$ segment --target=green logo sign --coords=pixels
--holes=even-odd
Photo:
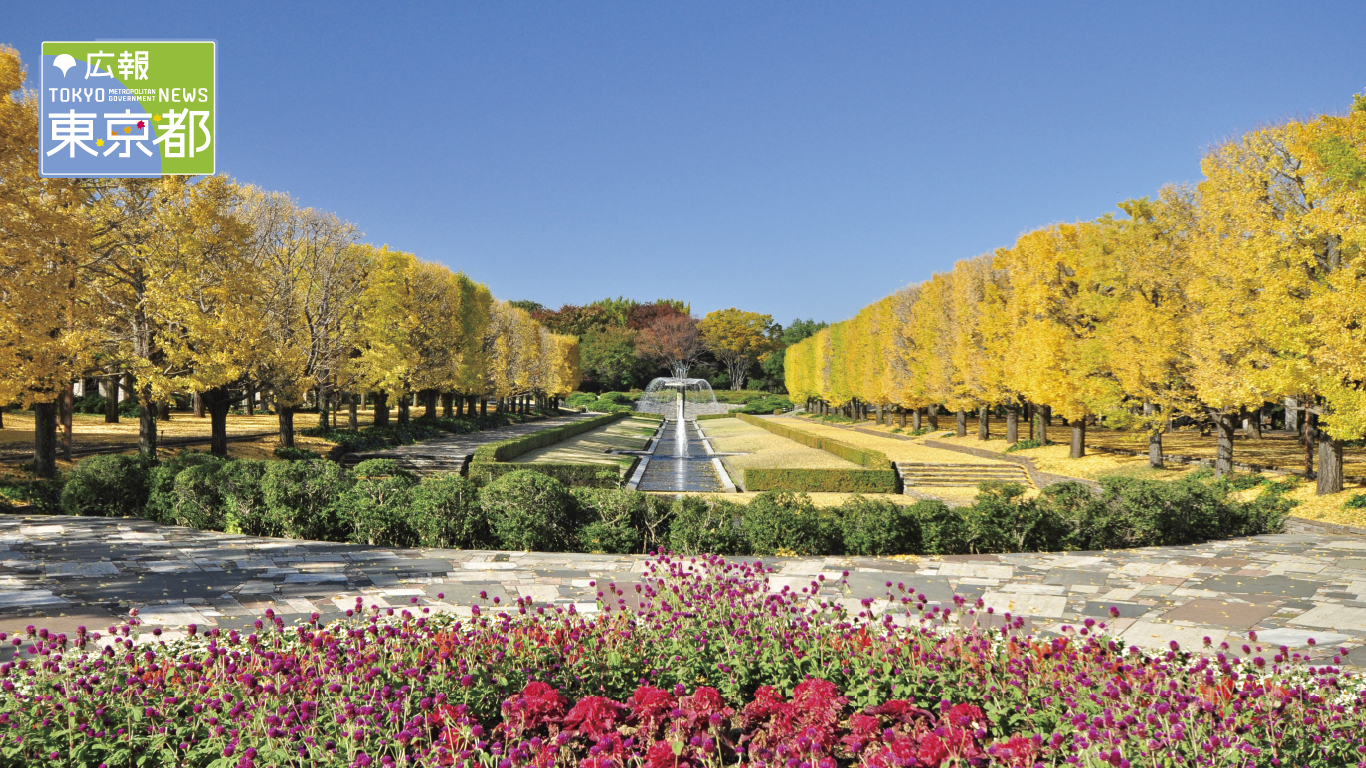
[[[40,171],[43,176],[78,177],[145,177],[215,173],[216,121],[216,43],[212,41],[96,41],[92,42],[43,42],[40,73],[41,133]]]

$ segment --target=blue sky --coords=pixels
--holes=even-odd
[[[194,3],[82,4],[10,1],[0,36],[33,67],[44,39],[214,38],[219,42],[218,170],[357,222],[368,241],[410,251],[485,281],[499,298],[530,299],[553,306],[618,295],[688,299],[696,314],[731,306],[771,313],[782,323],[796,316],[838,321],[892,291],[1051,222],[1094,218],[1124,198],[1152,195],[1165,183],[1198,181],[1200,156],[1211,144],[1266,123],[1349,108],[1352,93],[1366,90],[1366,3],[480,3],[476,4]]]

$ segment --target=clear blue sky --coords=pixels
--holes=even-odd
[[[1210,144],[1268,122],[1349,108],[1352,93],[1366,89],[1366,3],[1266,3],[537,3],[419,4],[187,3],[84,4],[10,1],[0,36],[33,66],[43,39],[213,38],[219,42],[218,170],[354,220],[367,238],[464,271],[503,297],[555,306],[617,295],[688,299],[697,314],[731,305],[790,318],[841,319],[897,288],[1002,245],[1040,224],[1097,217],[1125,198],[1154,194],[1166,182],[1198,181],[1200,155]]]

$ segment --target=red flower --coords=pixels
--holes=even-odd
[[[645,768],[686,768],[691,765],[683,755],[676,755],[671,743],[663,741],[657,741],[647,750]]]
[[[943,762],[948,757],[949,752],[942,740],[934,735],[927,735],[919,744],[916,753],[916,758],[921,764],[933,767]]]
[[[1012,737],[1004,743],[996,745],[995,758],[1006,765],[1018,768],[1027,768],[1033,765],[1040,746],[1032,739],[1018,735]]]
[[[952,707],[945,718],[946,723],[959,727],[975,729],[981,727],[985,727],[987,720],[982,710],[975,705],[960,703]]]
[[[640,686],[625,703],[629,709],[631,722],[645,732],[652,735],[659,726],[666,722],[669,713],[675,706],[675,699],[669,692],[650,686]]]
[[[618,720],[622,720],[625,708],[622,704],[600,696],[590,696],[582,699],[564,716],[563,725],[566,731],[590,736],[596,739],[611,731],[615,730]]]
[[[525,730],[533,729],[556,722],[563,716],[566,701],[557,690],[544,683],[531,681],[520,694],[509,698],[502,705],[504,725],[509,734],[519,734]]]
[[[910,724],[919,718],[931,719],[933,714],[928,711],[917,707],[905,700],[892,700],[880,705],[871,707],[866,710],[868,714],[886,717],[900,723]]]

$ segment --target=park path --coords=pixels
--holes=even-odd
[[[423,608],[460,613],[498,597],[504,606],[520,595],[593,613],[599,588],[611,581],[629,595],[643,573],[644,556],[406,549],[249,537],[174,527],[136,519],[0,516],[0,630],[13,632],[31,624],[71,634],[78,625],[101,631],[136,607],[149,627],[165,627],[169,637],[189,626],[244,629],[271,611],[290,622],[317,613],[324,619],[338,618],[361,597],[366,606]],[[924,593],[933,604],[950,604],[954,594],[1027,619],[1033,632],[1047,634],[1095,617],[1131,645],[1163,649],[1174,639],[1184,647],[1199,647],[1205,637],[1240,647],[1248,630],[1257,630],[1261,645],[1305,647],[1310,637],[1317,639],[1316,659],[1338,647],[1366,646],[1366,537],[1303,531],[1182,546],[1113,551],[904,558],[825,557],[764,559],[777,569],[770,588],[800,590],[824,573],[823,597],[838,599],[855,611],[865,610],[861,600],[871,598],[873,611],[885,610],[887,583]],[[1349,660],[1366,663],[1366,649]],[[1121,618],[1109,620],[1111,606]]]

